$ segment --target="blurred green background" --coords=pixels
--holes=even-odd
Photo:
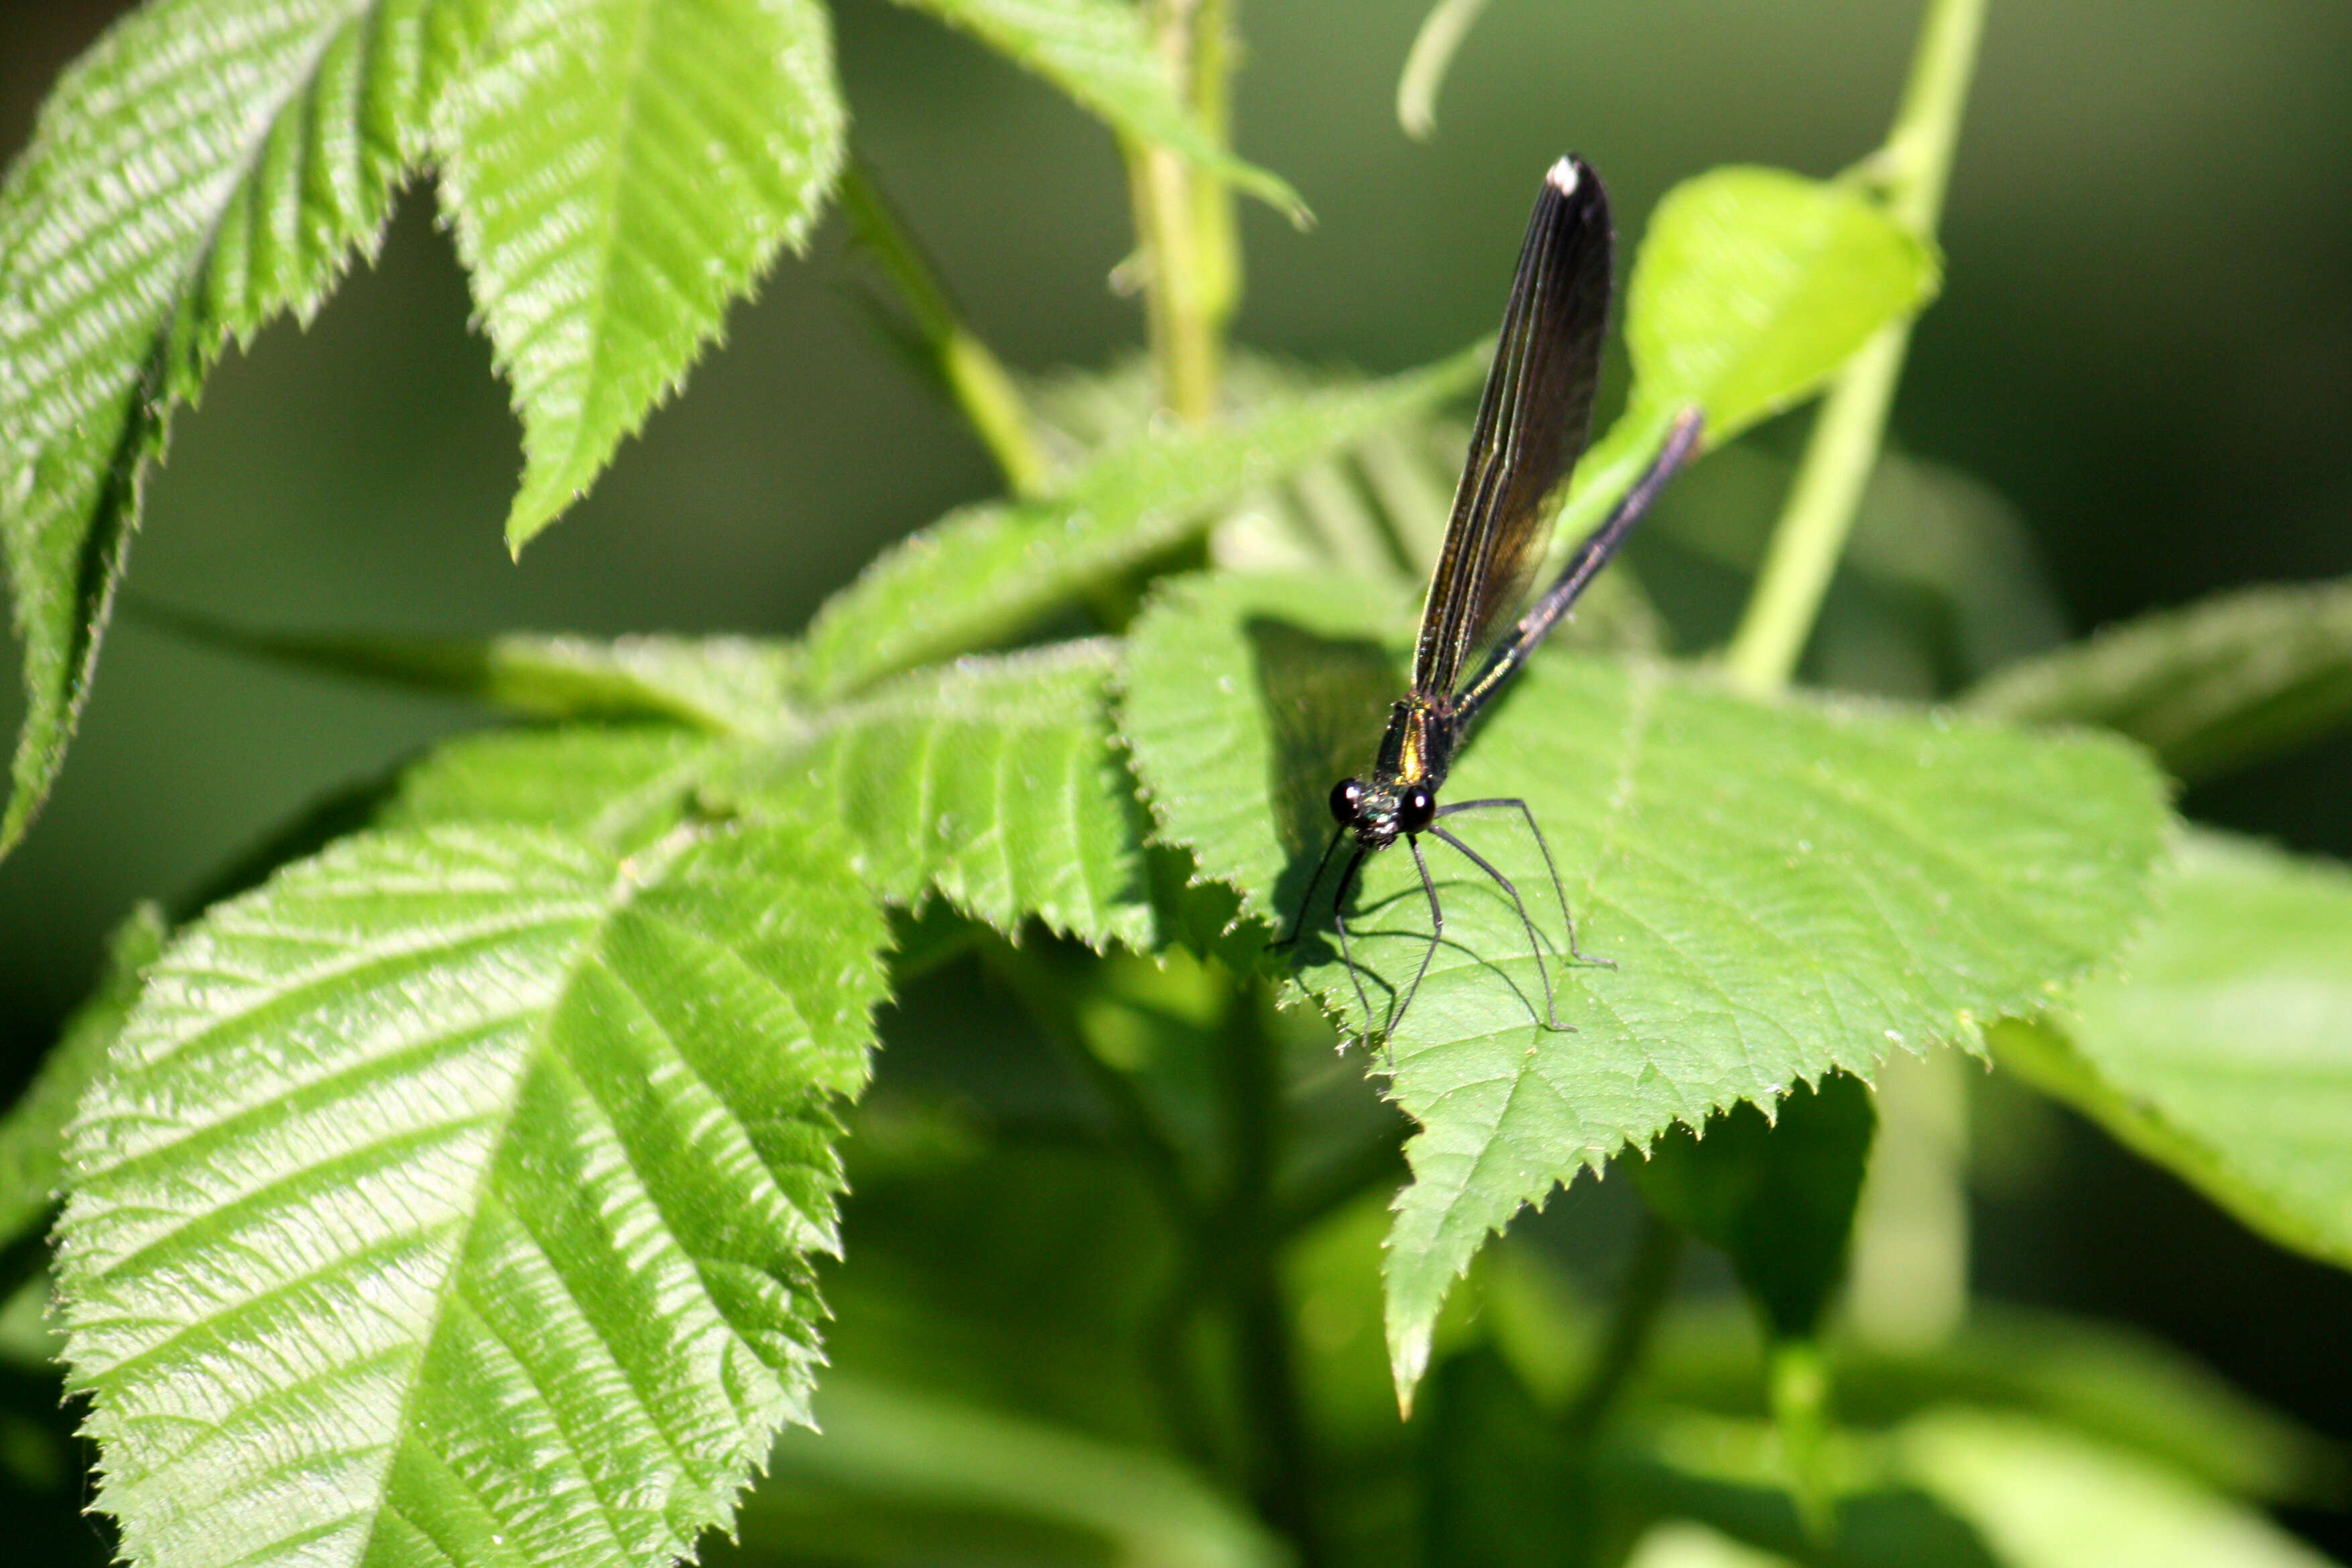
[[[1996,0],[1946,222],[1948,291],[1922,323],[1894,423],[1897,445],[1982,479],[2023,519],[2074,631],[2235,584],[2352,573],[2352,7],[2276,0]],[[201,409],[180,418],[132,563],[131,600],[265,627],[475,633],[505,628],[792,632],[881,544],[993,486],[982,453],[866,329],[837,223],[732,317],[730,338],[573,514],[512,565],[499,533],[519,465],[516,432],[424,191],[413,192],[376,265],[355,275],[310,330],[279,324],[215,375]],[[1919,7],[1893,0],[1495,0],[1454,65],[1429,146],[1396,129],[1392,91],[1423,0],[1247,1],[1237,116],[1242,150],[1294,182],[1321,220],[1307,235],[1251,210],[1242,341],[1308,360],[1392,371],[1490,330],[1536,173],[1568,147],[1608,175],[1628,240],[1671,182],[1723,161],[1832,172],[1876,143],[1896,94]],[[118,622],[65,780],[27,846],[0,869],[0,1088],[14,1090],[94,974],[102,935],[140,897],[182,898],[294,810],[474,717],[461,707],[244,663],[138,622]],[[922,17],[869,0],[835,7],[858,141],[986,337],[1017,367],[1100,366],[1137,343],[1139,316],[1106,281],[1128,245],[1124,183],[1109,137],[1040,86]],[[2165,1178],[2054,1113],[1980,1196],[1975,1250],[1983,1289],[2145,1322],[2321,1428],[2352,1438],[2351,1279],[2271,1250]],[[2352,856],[2352,743],[2342,739],[2190,795],[2190,813],[2313,851]],[[0,148],[19,148],[53,77],[122,6],[72,0],[0,5]],[[2341,1520],[2304,1522],[2342,1552]],[[1801,429],[1759,437],[1785,452]]]

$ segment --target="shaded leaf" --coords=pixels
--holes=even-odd
[[[776,734],[799,724],[792,704],[793,650],[784,643],[735,636],[630,635],[608,640],[558,633],[508,633],[486,639],[419,637],[365,633],[293,634],[249,631],[199,616],[148,611],[144,617],[205,643],[299,666],[460,695],[533,719],[646,719],[672,721],[721,733]]]
[[[1483,373],[1488,350],[1484,345],[1439,364],[1363,386],[1271,402],[1223,426],[1139,439],[1099,455],[1044,500],[967,507],[885,553],[820,611],[809,631],[804,676],[813,696],[831,701],[899,670],[1014,637],[1086,591],[1199,534],[1221,504],[1468,390]]]
[[[1781,1338],[1810,1339],[1817,1333],[1827,1303],[1841,1277],[1875,1122],[1870,1094],[1858,1078],[1832,1072],[1814,1086],[1799,1085],[1769,1111],[1747,1102],[1707,1118],[1698,1134],[1682,1125],[1665,1132],[1630,1169],[1653,1209],[1680,1228],[1723,1250],[1773,1333]]]
[[[1409,1015],[1385,1042],[1397,1100],[1423,1124],[1409,1149],[1416,1181],[1401,1200],[1388,1265],[1392,1354],[1401,1388],[1419,1377],[1437,1303],[1487,1233],[1580,1169],[1738,1101],[1770,1098],[1836,1067],[1864,1075],[1889,1048],[1972,1038],[1978,1019],[2043,1007],[2055,988],[2120,946],[2143,908],[2167,819],[2159,780],[2131,748],[2096,738],[2044,739],[1874,706],[1754,705],[1657,666],[1619,667],[1554,655],[1538,661],[1460,760],[1448,798],[1524,797],[1547,834],[1576,915],[1579,946],[1616,967],[1550,966],[1566,1034],[1541,1029],[1544,984],[1517,913],[1496,886],[1435,842],[1447,934]],[[1286,928],[1330,831],[1325,800],[1331,781],[1367,766],[1401,676],[1404,607],[1334,582],[1269,577],[1189,580],[1169,592],[1129,637],[1123,723],[1160,831],[1243,891],[1245,914]],[[1340,966],[1321,902],[1299,953],[1301,981],[1353,1027],[1378,1029],[1428,948],[1428,919],[1411,856],[1377,856],[1354,903],[1356,974]],[[1513,812],[1452,821],[1518,883],[1554,953],[1567,946],[1541,860]]]
[[[1139,7],[1116,0],[899,0],[969,33],[1045,79],[1127,137],[1161,145],[1272,205],[1300,224],[1307,217],[1306,205],[1286,182],[1224,152],[1205,133],[1178,95],[1164,64],[1151,45]]]
[[[2210,831],[2192,831],[2162,885],[2163,914],[2125,960],[2120,977],[2086,982],[2072,996],[2072,1018],[2002,1025],[1990,1035],[2001,1063],[2072,1104],[2276,1242],[2349,1268],[2352,1261],[2352,871]]]
[[[1817,389],[1881,328],[1904,320],[1931,298],[1938,280],[1936,255],[1857,190],[1768,168],[1727,167],[1688,180],[1668,193],[1653,214],[1628,283],[1625,333],[1636,379],[1624,424],[1634,427],[1695,403],[1706,411],[1707,444],[1719,446],[1759,420],[1789,407]]]
[[[659,1563],[720,1522],[782,1421],[804,1418],[817,1352],[813,1258],[835,1249],[835,1101],[864,1085],[884,925],[824,841],[784,827],[672,836],[656,853],[625,860],[575,837],[517,828],[362,834],[211,913],[167,948],[72,1133],[60,1271],[73,1373],[104,1455],[99,1502],[121,1521],[126,1555],[152,1563],[262,1565],[368,1555],[457,1563]]]
[[[444,200],[478,310],[524,427],[525,473],[506,528],[516,551],[572,502],[721,330],[724,313],[784,247],[803,245],[844,158],[845,124],[826,14],[814,0],[518,0],[501,7],[486,63],[441,105],[433,131]]]
[[[1098,947],[1114,940],[1142,950],[1154,946],[1159,934],[1142,844],[1145,821],[1125,759],[1114,747],[1107,688],[1115,652],[1108,641],[1088,641],[910,673],[817,718],[814,740],[751,785],[743,808],[827,818],[851,848],[852,864],[880,897],[907,904],[932,886],[965,912],[1011,935],[1029,915]]]
[[[2352,582],[2245,590],[2105,629],[2089,640],[2005,668],[1972,690],[1968,703],[1979,712],[2020,722],[2090,724],[2117,730],[2148,746],[2178,778],[2194,781],[2268,758],[2340,725],[2352,714]]]
[[[839,1498],[859,1508],[856,1540],[870,1550],[876,1521],[910,1529],[925,1512],[945,1511],[953,1524],[950,1556],[987,1537],[982,1521],[992,1517],[1031,1521],[1073,1531],[1084,1543],[1072,1561],[1108,1561],[1175,1568],[1282,1568],[1290,1554],[1257,1521],[1194,1475],[1155,1453],[1110,1443],[1087,1434],[975,1405],[885,1387],[868,1380],[835,1375],[817,1398],[824,1433],[788,1434],[776,1447],[771,1472],[779,1484],[752,1494],[740,1523],[747,1546],[829,1557],[824,1514],[808,1507],[813,1496]]]
[[[65,1131],[84,1090],[100,1071],[141,989],[141,972],[159,953],[166,932],[162,915],[153,905],[142,905],[112,935],[106,970],[96,991],[70,1017],[35,1078],[0,1121],[0,1251],[35,1236],[60,1196]],[[7,1285],[0,1282],[0,1301],[9,1293]]]
[[[353,256],[373,253],[398,185],[421,153],[428,115],[483,32],[487,0],[169,0],[133,11],[62,78],[0,193],[0,544],[5,542],[26,702],[0,850],[16,841],[54,779],[81,707],[137,515],[146,467],[162,451],[171,409],[194,397],[217,354],[285,310],[309,319]]]

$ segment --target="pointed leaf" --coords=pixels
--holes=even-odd
[[[170,0],[134,11],[64,76],[0,193],[0,544],[5,542],[26,701],[0,848],[15,843],[53,781],[82,704],[137,515],[145,468],[162,451],[170,410],[194,396],[221,350],[288,309],[308,319],[354,255],[372,254],[434,104],[478,39],[486,0]]]
[[[2085,983],[2071,997],[2074,1017],[2028,1025],[2005,1021],[1991,1036],[2000,1062],[2067,1102],[2277,1242],[2346,1267],[2352,1261],[2352,868],[2288,856],[2251,841],[2200,831],[2187,835],[2162,887],[2162,915],[2127,957],[2119,977]]]
[[[842,162],[845,126],[826,15],[813,0],[518,0],[504,7],[485,65],[447,99],[434,130],[445,201],[483,322],[523,423],[527,470],[506,527],[509,547],[519,549],[569,506],[720,331],[725,313],[784,246],[803,245]]]
[[[96,992],[73,1013],[34,1080],[0,1120],[0,1251],[34,1234],[60,1196],[65,1131],[84,1090],[99,1072],[139,994],[142,969],[161,951],[165,927],[160,912],[153,905],[142,905],[113,934],[106,971]]]
[[[1968,701],[1979,712],[2020,722],[2091,724],[2118,730],[2148,746],[2176,776],[2191,782],[2264,759],[2344,723],[2352,714],[2352,582],[2241,591],[2109,628],[2087,641],[2010,666],[1974,689]]]
[[[1630,432],[1693,403],[1706,411],[1707,444],[1720,446],[1754,422],[1790,406],[1815,390],[1880,329],[1906,319],[1930,299],[1938,281],[1935,253],[1856,190],[1767,168],[1730,167],[1700,175],[1669,191],[1651,218],[1628,284],[1625,333],[1636,380],[1624,426]]]
[[[773,734],[797,725],[791,703],[795,652],[783,643],[736,636],[693,638],[656,634],[602,639],[557,633],[509,633],[486,639],[416,637],[363,633],[303,635],[250,631],[199,616],[146,611],[142,617],[207,643],[296,665],[465,696],[533,719],[667,720],[722,733]]]
[[[1565,1034],[1541,1029],[1543,984],[1513,904],[1442,843],[1427,846],[1443,885],[1447,936],[1405,1020],[1388,1040],[1397,1098],[1421,1123],[1389,1259],[1391,1350],[1401,1387],[1418,1379],[1437,1304],[1487,1233],[1580,1169],[1738,1101],[1768,1099],[1834,1067],[1864,1076],[1890,1047],[1971,1039],[1976,1019],[2042,1007],[2053,988],[2120,946],[2141,912],[2167,821],[2159,779],[2131,748],[2099,738],[2043,739],[1877,706],[1750,704],[1664,667],[1539,658],[1458,762],[1447,798],[1523,797],[1549,840],[1585,951],[1616,967],[1550,966]],[[1324,800],[1332,780],[1365,768],[1402,679],[1402,602],[1369,603],[1346,583],[1273,577],[1186,581],[1137,624],[1124,667],[1124,727],[1160,831],[1244,892],[1245,912],[1286,928],[1330,831]],[[1372,859],[1354,908],[1354,954],[1377,1027],[1428,949],[1427,913],[1410,854]],[[1515,813],[1486,812],[1448,822],[1514,877],[1554,952],[1567,946],[1543,862]],[[1354,1028],[1365,1024],[1364,1003],[1329,939],[1328,877],[1301,952],[1303,982]]]
[[[886,553],[820,611],[809,632],[805,678],[813,695],[830,701],[891,673],[1015,636],[1085,591],[1192,538],[1209,524],[1211,508],[1466,391],[1482,374],[1490,348],[1483,345],[1445,361],[1369,385],[1272,401],[1224,426],[1143,438],[1098,456],[1048,499],[966,508]]]
[[[1297,224],[1307,216],[1305,204],[1285,181],[1223,151],[1205,133],[1181,99],[1148,35],[1139,7],[1118,0],[899,0],[969,33],[1057,88],[1125,136],[1164,146],[1286,214]]]
[[[934,885],[960,909],[1011,935],[1028,915],[1098,947],[1111,941],[1150,951],[1160,937],[1142,843],[1146,823],[1125,758],[1114,748],[1108,687],[1116,650],[1098,639],[911,673],[817,718],[814,742],[748,782],[743,810],[827,814],[850,843],[856,867],[878,896],[908,904]]]
[[[720,1521],[781,1422],[806,1417],[819,1316],[811,1260],[835,1248],[835,1100],[863,1086],[885,927],[836,856],[811,835],[781,827],[677,836],[633,859],[553,832],[464,828],[362,835],[212,913],[167,949],[73,1133],[60,1276],[73,1372],[104,1454],[101,1492],[133,1561],[257,1567],[300,1562],[665,1563]]]

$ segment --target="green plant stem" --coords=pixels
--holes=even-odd
[[[1570,1404],[1563,1421],[1567,1433],[1580,1449],[1588,1451],[1608,1421],[1623,1389],[1641,1361],[1680,1270],[1681,1233],[1644,1209],[1642,1230],[1603,1338],[1584,1383]]]
[[[1145,292],[1149,340],[1161,404],[1186,423],[1205,423],[1217,413],[1224,318],[1238,285],[1238,263],[1222,249],[1200,196],[1205,185],[1182,160],[1162,148],[1129,141],[1127,153]],[[1154,0],[1148,11],[1154,41],[1170,74],[1198,109],[1204,100],[1217,117],[1208,129],[1222,135],[1228,51],[1226,6],[1219,0]],[[1224,256],[1223,277],[1213,277],[1212,255]],[[1214,45],[1201,47],[1205,30],[1213,30]],[[1229,238],[1232,219],[1226,214],[1223,230]]]
[[[1760,576],[1725,660],[1733,685],[1761,695],[1785,688],[1802,653],[1877,458],[1909,341],[1908,323],[1885,329],[1856,353],[1832,385],[1779,520]],[[1931,0],[1901,106],[1886,141],[1865,168],[1883,190],[1890,214],[1925,238],[1934,238],[1983,23],[1985,0]]]
[[[940,382],[982,441],[1015,496],[1042,494],[1051,477],[1051,465],[1037,441],[1026,402],[1002,362],[963,320],[936,272],[862,162],[852,159],[844,170],[837,193],[855,241],[869,255],[904,304]]]
[[[1228,1120],[1234,1143],[1232,1183],[1221,1236],[1202,1239],[1233,1259],[1233,1296],[1243,1408],[1251,1423],[1264,1467],[1254,1491],[1262,1514],[1293,1542],[1301,1568],[1314,1568],[1325,1560],[1313,1511],[1316,1475],[1291,1341],[1290,1316],[1279,1277],[1278,1235],[1272,1204],[1280,1155],[1282,1086],[1277,1044],[1266,1026],[1267,998],[1261,982],[1236,982],[1224,1030]]]

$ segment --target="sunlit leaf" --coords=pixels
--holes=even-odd
[[[910,673],[818,717],[813,744],[791,748],[782,766],[756,782],[747,810],[769,800],[793,813],[828,817],[849,844],[856,870],[880,896],[905,903],[934,886],[961,910],[1011,934],[1030,915],[1097,946],[1113,940],[1141,949],[1156,945],[1157,926],[1142,844],[1145,821],[1124,757],[1114,747],[1108,686],[1115,658],[1112,643],[1090,641]]]
[[[1971,692],[1969,704],[1981,713],[2021,722],[2093,724],[2120,731],[2151,747],[2176,776],[2192,781],[2267,758],[2352,718],[2352,583],[2240,591],[2106,629],[2087,641],[2006,668]]]
[[[2096,738],[2044,739],[1883,707],[1751,704],[1657,665],[1616,666],[1560,656],[1539,660],[1460,759],[1445,798],[1523,797],[1549,838],[1584,951],[1615,966],[1549,966],[1567,1033],[1543,1029],[1544,980],[1510,900],[1443,844],[1428,845],[1445,905],[1446,937],[1408,1015],[1382,1047],[1399,1102],[1422,1123],[1389,1259],[1391,1348],[1401,1387],[1418,1378],[1438,1302],[1486,1234],[1580,1170],[1740,1100],[1767,1100],[1836,1067],[1864,1075],[1889,1049],[1972,1039],[1977,1019],[2040,1009],[2062,983],[2116,951],[2143,910],[2168,820],[2158,779],[2131,748]],[[1130,636],[1123,722],[1160,831],[1243,892],[1247,914],[1286,928],[1331,831],[1324,800],[1333,780],[1368,767],[1389,705],[1402,691],[1403,601],[1370,602],[1346,583],[1273,577],[1192,580],[1169,592]],[[1411,856],[1400,849],[1375,858],[1355,901],[1352,977],[1329,937],[1328,876],[1299,955],[1302,982],[1353,1028],[1379,1030],[1428,949],[1428,916]],[[1567,946],[1544,862],[1515,812],[1448,821],[1517,882],[1554,952]]]
[[[1120,0],[899,0],[963,29],[1055,86],[1129,138],[1163,145],[1301,222],[1307,209],[1297,194],[1282,179],[1224,152],[1206,135],[1178,95],[1168,68],[1152,47],[1139,7]]]
[[[2170,1168],[2259,1231],[2289,1247],[2352,1268],[2352,871],[2333,862],[2291,857],[2249,841],[2201,831],[2187,835],[2162,890],[2162,915],[2113,977],[2084,984],[2071,997],[2073,1018],[2003,1024],[1991,1035],[2001,1062],[2084,1112],[2139,1151]]]
[[[0,544],[5,542],[26,700],[0,847],[15,843],[53,781],[81,707],[138,511],[146,466],[162,452],[169,412],[195,395],[216,356],[282,311],[310,318],[352,258],[373,252],[399,183],[420,154],[430,111],[478,39],[488,0],[167,0],[134,10],[63,77],[0,193]]]
[[[59,1276],[73,1371],[103,1455],[100,1495],[136,1562],[252,1566],[363,1558],[453,1563],[664,1563],[722,1521],[782,1421],[805,1418],[817,1352],[814,1258],[835,1249],[835,1101],[864,1085],[884,925],[823,839],[782,827],[680,832],[632,857],[548,831],[453,827],[359,836],[211,913],[166,949],[73,1131]]]
[[[832,700],[899,670],[1012,638],[1089,589],[1199,534],[1219,505],[1464,392],[1483,374],[1488,350],[1483,346],[1433,366],[1370,384],[1268,402],[1227,423],[1205,430],[1145,436],[1099,455],[1045,500],[968,507],[885,553],[821,610],[808,634],[805,680],[816,698]]]
[[[1980,1534],[2000,1568],[2326,1568],[2327,1560],[2284,1531],[2258,1510],[2213,1495],[2163,1466],[2025,1417],[1956,1410],[1915,1421],[1899,1437],[1906,1471]]]
[[[446,99],[434,129],[444,197],[480,314],[524,426],[525,476],[506,525],[516,550],[570,506],[721,329],[725,311],[787,246],[803,246],[842,162],[845,126],[826,14],[814,0],[516,0],[501,7],[485,66]]]
[[[1786,408],[1817,389],[1879,329],[1907,318],[1932,297],[1938,277],[1935,255],[1857,190],[1771,169],[1732,167],[1710,171],[1671,190],[1653,214],[1628,282],[1625,332],[1636,379],[1626,423],[1638,425],[1648,413],[1697,405],[1706,411],[1707,443],[1720,445],[1756,421]]]
[[[558,728],[491,731],[444,741],[424,758],[403,770],[389,795],[370,812],[376,826],[411,828],[469,822],[552,828],[622,852],[642,848],[675,828],[697,805],[705,783],[727,755],[719,743],[693,730],[669,727],[573,725]]]

